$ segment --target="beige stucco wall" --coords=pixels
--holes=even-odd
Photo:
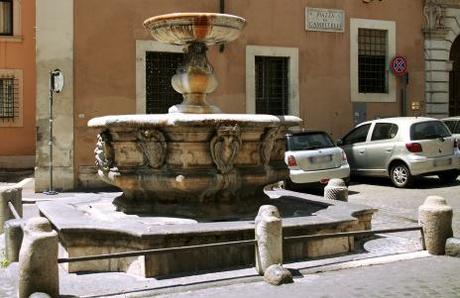
[[[59,68],[63,71],[65,79],[63,92],[55,94],[53,107],[54,119],[53,131],[54,139],[53,146],[54,188],[66,190],[74,188],[74,173],[73,169],[74,155],[73,147],[74,143],[74,120],[73,111],[74,107],[73,72],[73,56],[74,32],[73,27],[74,5],[73,0],[36,0],[37,7],[36,16],[37,27],[36,40],[37,91],[37,110],[36,114],[37,126],[37,140],[35,182],[35,191],[42,191],[48,189],[49,185],[48,165],[49,157],[49,148],[48,144],[49,134],[48,126],[49,106],[49,93],[48,89],[49,71]]]
[[[359,0],[289,0],[289,5],[280,0],[226,0],[226,12],[244,17],[249,22],[240,39],[226,46],[221,54],[216,47],[209,50],[209,59],[214,66],[219,80],[219,88],[210,97],[226,113],[246,113],[246,46],[298,48],[299,115],[305,120],[306,127],[323,129],[329,132],[336,138],[342,135],[353,126],[350,81],[350,18],[370,19],[393,21],[396,25],[396,52],[409,58],[410,82],[408,86],[408,100],[424,100],[423,13],[423,0],[406,1],[394,0],[377,1],[367,4]],[[77,174],[79,170],[94,164],[93,150],[95,143],[96,132],[86,127],[87,121],[93,117],[111,114],[123,114],[136,113],[136,40],[151,40],[141,23],[150,16],[173,12],[198,11],[219,12],[218,1],[146,0],[131,1],[115,0],[80,0],[75,2],[75,123],[75,163]],[[345,33],[306,32],[305,28],[305,6],[345,10]],[[367,103],[367,116],[371,118],[400,115],[400,86],[397,81],[396,103]]]

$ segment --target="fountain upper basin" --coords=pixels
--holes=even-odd
[[[200,42],[209,45],[226,43],[234,40],[238,38],[246,23],[244,19],[233,15],[212,13],[174,13],[164,15],[156,16],[148,19],[144,22],[144,26],[152,35],[157,41],[177,45],[183,45],[194,42]]]

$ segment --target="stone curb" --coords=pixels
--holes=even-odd
[[[158,295],[169,295],[173,294],[206,289],[216,287],[223,287],[236,284],[244,284],[263,281],[263,277],[258,275],[254,268],[238,270],[234,272],[232,277],[224,278],[220,280],[208,281],[203,283],[199,282],[187,284],[182,282],[176,285],[160,286],[143,291],[135,290],[132,292],[105,294],[104,297],[130,297],[128,298],[152,297]],[[347,261],[323,265],[328,261],[322,260],[285,264],[285,268],[300,272],[303,275],[348,269],[390,263],[427,257],[432,256],[426,251],[418,251],[418,252],[376,257],[372,257],[359,260]],[[310,263],[317,264],[308,267]],[[296,278],[294,276],[294,283]],[[253,274],[250,273],[252,270]]]

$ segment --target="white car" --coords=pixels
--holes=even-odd
[[[460,116],[455,116],[457,117],[451,117],[443,119],[442,120],[447,126],[451,132],[454,137],[458,140],[460,140]]]
[[[460,151],[458,147],[458,143],[444,123],[438,119],[421,117],[395,117],[375,120],[361,123],[346,135],[343,139],[338,141],[338,145],[345,150],[350,164],[352,175],[389,177],[396,187],[407,187],[414,181],[414,176],[431,175],[437,175],[442,181],[450,183],[456,180],[460,170]]]
[[[345,153],[341,148],[336,146],[327,133],[322,131],[308,131],[303,130],[295,132],[291,132],[286,135],[286,143],[285,162],[289,169],[289,179],[284,183],[287,189],[309,184],[326,184],[330,179],[335,178],[344,179],[347,184],[349,180],[350,170]]]

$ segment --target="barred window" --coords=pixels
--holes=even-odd
[[[359,28],[358,35],[358,50],[359,54],[358,61],[358,69],[359,91],[361,93],[387,93],[387,74],[386,70],[387,52],[387,30],[381,30]]]
[[[184,54],[180,53],[164,52],[146,52],[146,113],[150,114],[157,113],[167,113],[169,108],[174,105],[181,103],[183,99],[182,95],[173,89],[171,83],[171,78],[176,72],[178,65],[182,64],[184,59]]]
[[[288,114],[289,86],[289,57],[255,56],[255,79],[256,89],[256,113],[259,114],[284,115]]]
[[[13,0],[0,0],[0,35],[13,35]]]
[[[19,111],[18,102],[18,80],[13,77],[0,77],[0,119],[2,122],[13,121],[18,117],[18,109]]]

